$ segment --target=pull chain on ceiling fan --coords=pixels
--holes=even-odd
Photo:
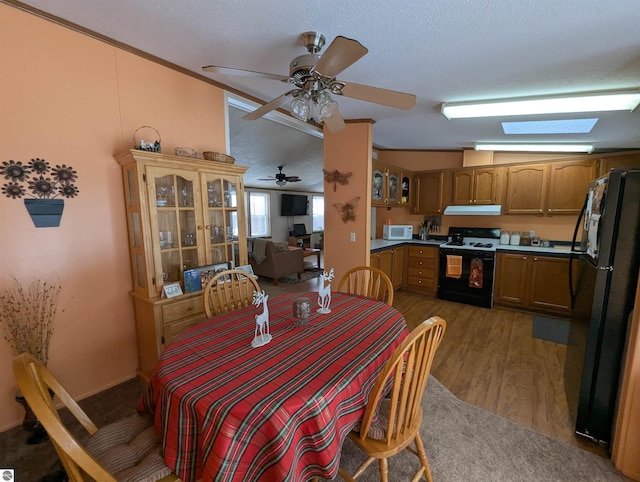
[[[289,77],[273,74],[211,65],[203,67],[203,71],[221,74],[271,79],[292,84],[297,88],[285,93],[245,116],[244,119],[254,120],[281,106],[291,97],[291,112],[293,116],[303,121],[313,120],[326,124],[328,129],[334,133],[346,127],[338,108],[338,104],[330,95],[338,95],[402,109],[409,109],[416,104],[416,95],[364,85],[339,81],[335,77],[369,52],[359,41],[340,36],[336,37],[323,54],[319,54],[326,41],[325,36],[317,32],[306,32],[301,35],[302,41],[308,52],[291,60]]]

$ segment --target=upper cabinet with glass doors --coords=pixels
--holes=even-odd
[[[392,207],[399,206],[408,206],[411,201],[411,197],[410,193],[411,187],[411,178],[409,172],[404,172],[399,168],[390,164],[382,163],[378,161],[372,161],[371,196],[371,205]]]
[[[166,283],[183,282],[183,271],[201,266],[231,262],[236,266],[247,264],[247,250],[244,218],[243,175],[247,168],[228,164],[135,150],[117,158],[123,169],[132,270],[136,294],[148,297],[158,296]]]

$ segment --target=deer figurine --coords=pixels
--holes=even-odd
[[[318,292],[318,304],[320,307],[316,310],[318,313],[327,314],[331,312],[329,307],[331,300],[331,287],[330,283],[334,277],[334,268],[331,268],[328,274],[326,271],[321,274],[320,279],[320,286]]]
[[[262,292],[254,291],[253,294],[253,300],[252,304],[258,307],[261,303],[263,307],[263,311],[261,314],[255,315],[256,324],[254,338],[250,344],[254,348],[265,345],[271,341],[272,337],[270,334],[269,321],[269,312],[267,302],[269,296],[265,294],[264,289]]]

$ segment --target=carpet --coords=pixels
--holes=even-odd
[[[306,268],[302,274],[300,279],[298,279],[297,274],[295,274],[288,276],[279,278],[279,281],[290,284],[296,284],[300,282],[316,278],[322,274],[323,270],[318,268]]]
[[[533,316],[532,329],[532,337],[560,344],[567,345],[569,341],[570,320],[535,315]]]
[[[435,482],[481,482],[521,482],[612,481],[622,482],[626,479],[615,470],[609,460],[567,444],[549,438],[492,413],[483,410],[461,401],[434,378],[430,377],[422,403],[424,418],[421,431]],[[26,433],[19,427],[0,433],[0,467],[15,469],[16,481],[38,481],[56,466],[57,457],[50,441],[37,446],[24,444]],[[79,403],[99,427],[132,413],[140,393],[139,382],[135,379],[83,400]],[[404,451],[389,459],[390,480],[397,482],[408,481],[418,467],[418,459],[412,454]],[[366,457],[348,438],[343,445],[341,467],[351,473]],[[359,482],[372,482],[380,480],[376,463],[365,471]],[[69,415],[63,411],[63,418],[67,420]],[[74,432],[81,428],[77,423]]]
[[[422,403],[424,414],[421,433],[434,481],[440,482],[503,481],[513,482],[590,481],[624,481],[624,477],[614,468],[610,460],[568,444],[554,440],[504,418],[461,401],[432,376],[430,376]],[[405,450],[389,459],[389,469],[390,479],[396,482],[409,481],[420,465],[417,457]],[[367,458],[348,438],[343,445],[341,467],[350,474]],[[357,481],[362,482],[380,481],[376,462]],[[337,476],[336,481],[343,480]]]

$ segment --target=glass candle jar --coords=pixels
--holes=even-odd
[[[294,326],[302,326],[306,325],[311,312],[311,306],[309,298],[303,297],[297,297],[293,299],[293,315],[297,320]]]

